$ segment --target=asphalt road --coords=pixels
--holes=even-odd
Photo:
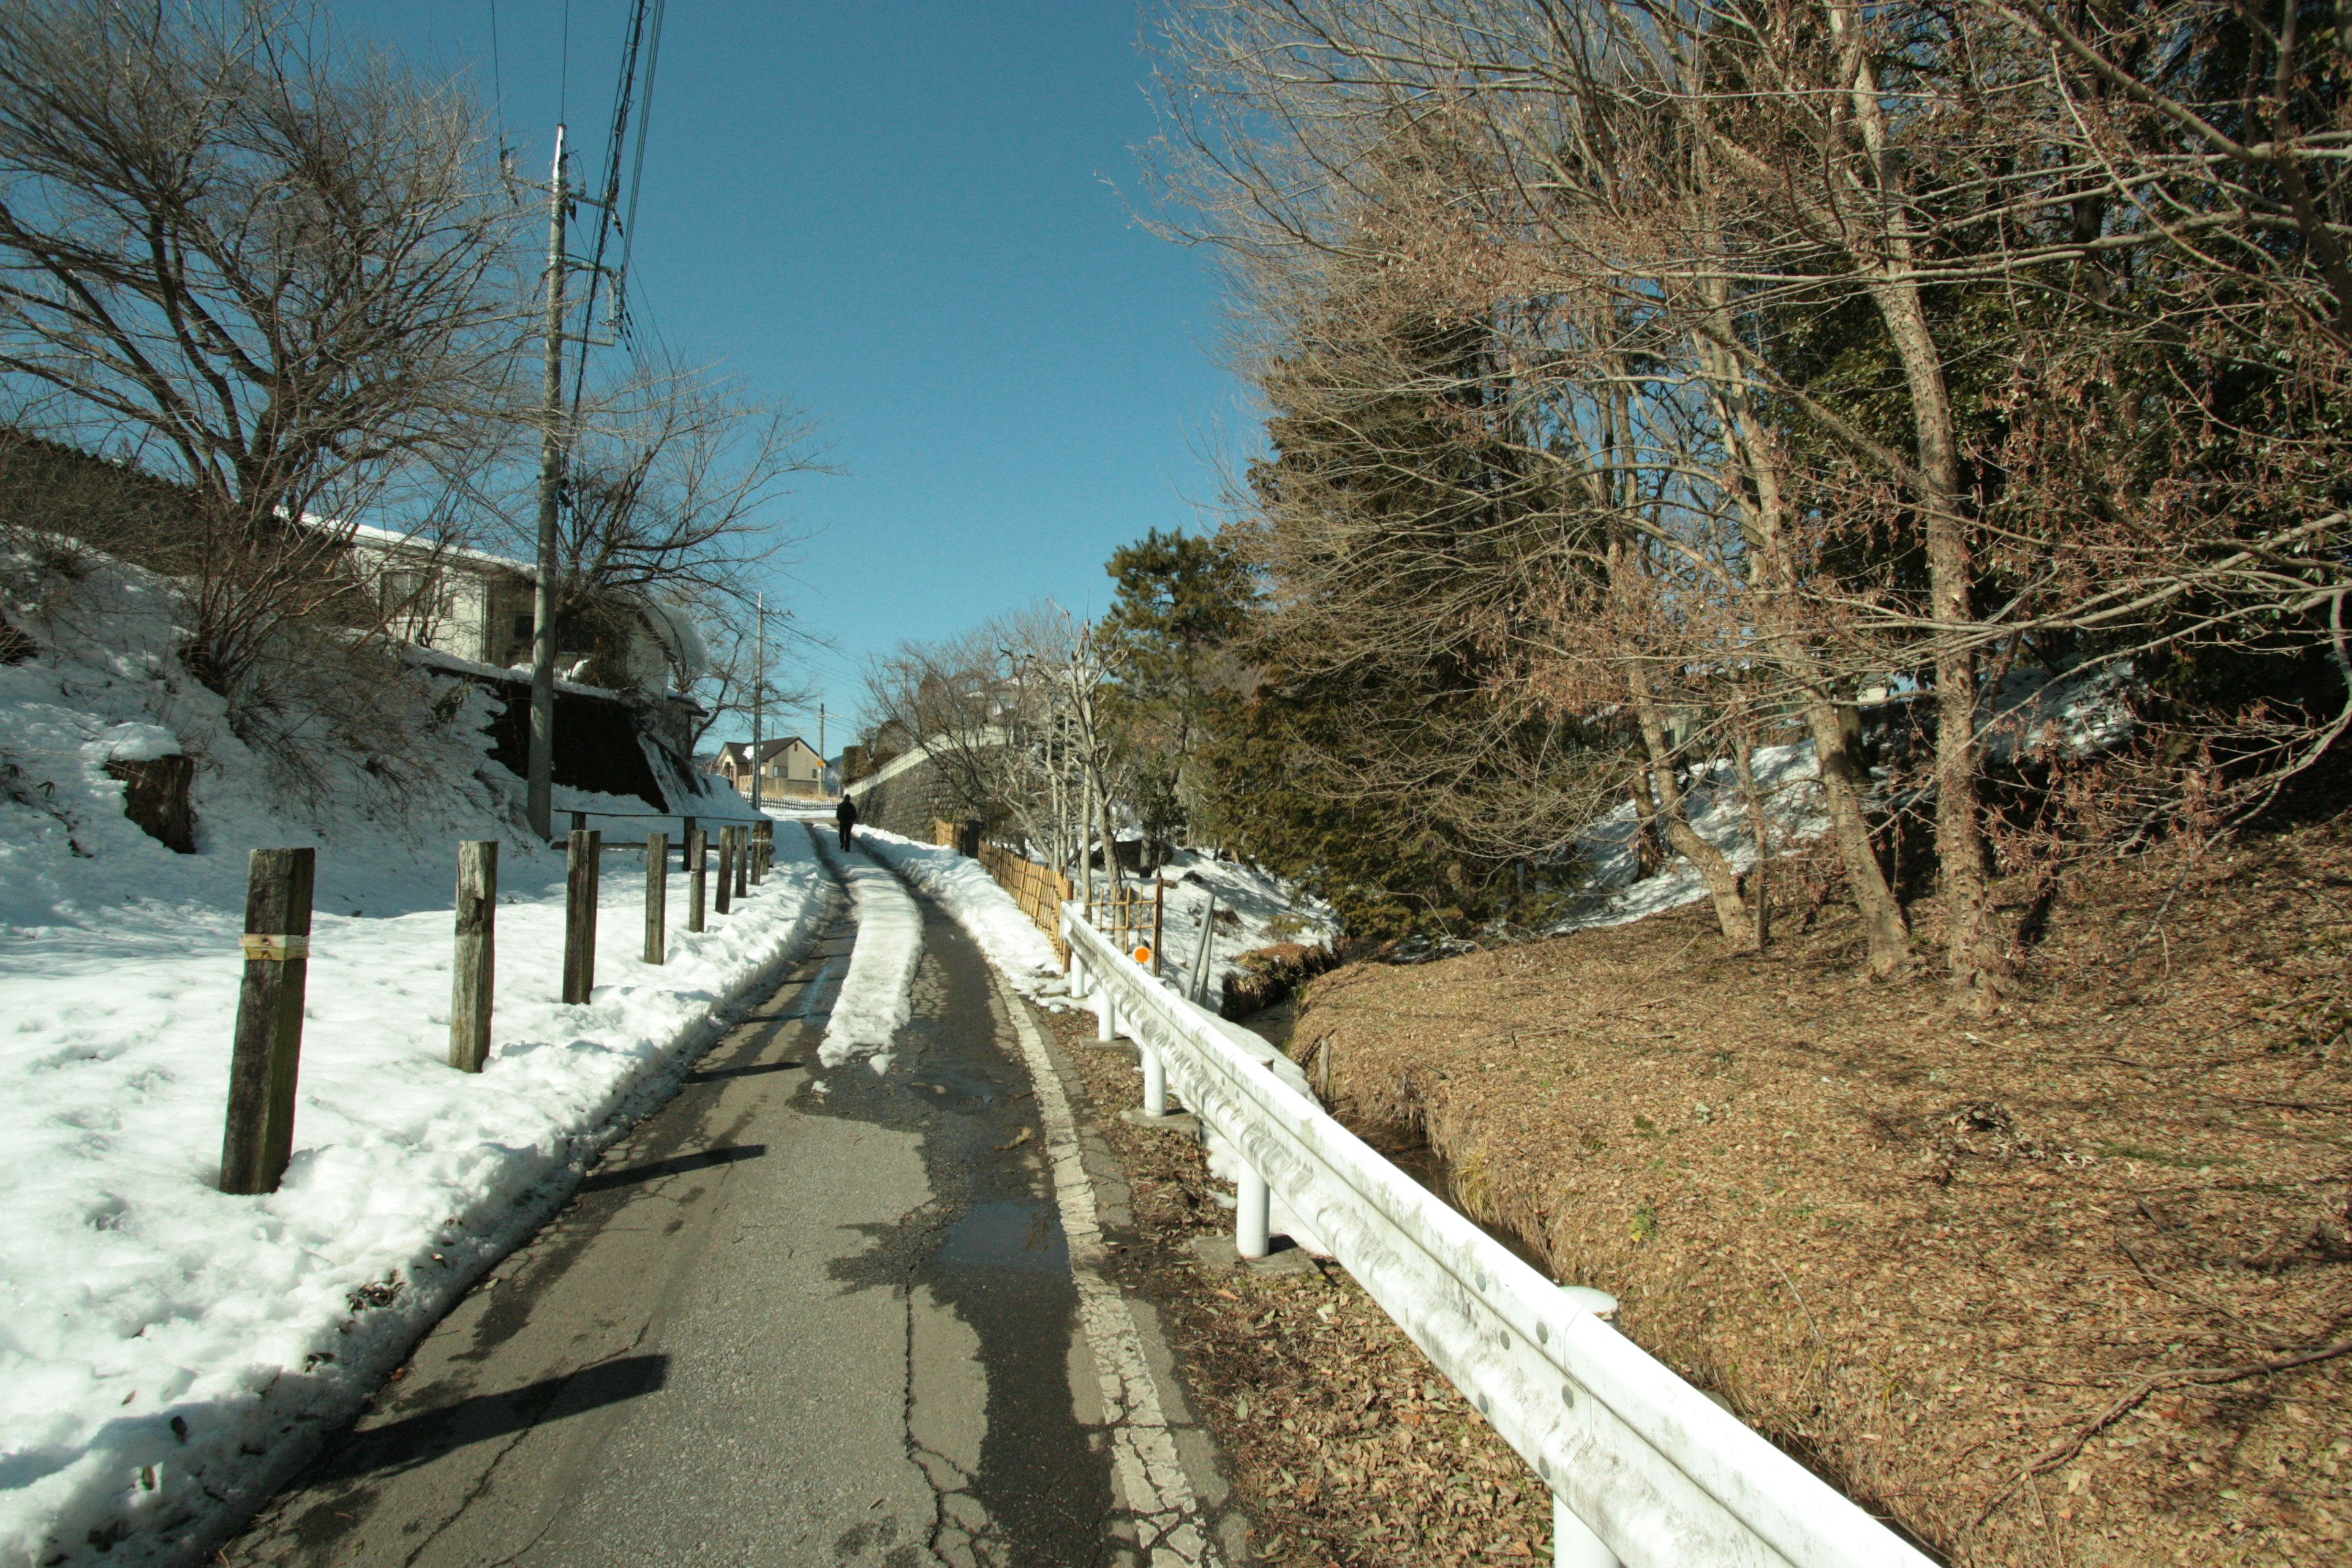
[[[1044,1060],[1039,1037],[962,931],[926,905],[924,950],[897,1069],[816,1068],[815,1047],[850,954],[855,926],[845,905],[809,958],[689,1073],[677,1098],[612,1147],[558,1218],[491,1272],[427,1336],[372,1408],[224,1550],[226,1564],[588,1568],[721,1564],[1165,1564],[1214,1560],[1199,1529],[1155,1527],[1215,1479],[1141,1310],[1105,1301],[1098,1278],[1073,1263],[1062,1220],[1077,1160],[1049,1167],[1045,1145],[1074,1146],[1057,1083],[1048,1123],[1028,1063]],[[1079,1175],[1077,1233],[1093,1246],[1092,1191]],[[1139,1378],[1151,1430],[1126,1436]]]

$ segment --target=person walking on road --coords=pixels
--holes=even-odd
[[[853,831],[859,816],[854,800],[845,795],[838,804],[835,815],[839,831],[839,843],[841,850],[847,851],[852,847]]]

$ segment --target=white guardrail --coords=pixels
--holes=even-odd
[[[1108,1039],[1123,1031],[1142,1052],[1148,1110],[1164,1113],[1169,1089],[1241,1157],[1236,1247],[1246,1257],[1267,1251],[1268,1191],[1277,1195],[1549,1485],[1555,1498],[1555,1563],[1582,1568],[1697,1568],[1701,1565],[1787,1565],[1790,1568],[1927,1567],[1930,1560],[1655,1360],[1361,1142],[1267,1063],[1273,1049],[1252,1034],[1181,998],[1085,921],[1079,905],[1065,905],[1063,924],[1073,951],[1072,994],[1093,995]]]

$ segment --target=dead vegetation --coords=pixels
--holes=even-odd
[[[1350,966],[1309,988],[1294,1040],[1300,1056],[1326,1047],[1338,1112],[1370,1135],[1427,1139],[1470,1213],[1515,1233],[1562,1279],[1615,1292],[1628,1333],[1842,1487],[1957,1563],[2100,1564],[2340,1562],[2352,1538],[2352,826],[2338,821],[2172,864],[2108,865],[2071,874],[2011,1004],[1985,1019],[1922,981],[1874,982],[1853,961],[1864,939],[1853,914],[1824,904],[1771,955],[1728,955],[1696,910],[1412,968]]]
[[[1066,1058],[1085,1079],[1087,1111],[1113,1144],[1131,1184],[1132,1233],[1114,1236],[1116,1278],[1158,1305],[1193,1406],[1214,1435],[1240,1500],[1253,1520],[1253,1561],[1306,1568],[1424,1568],[1549,1556],[1549,1492],[1342,1269],[1271,1276],[1207,1267],[1190,1249],[1193,1237],[1231,1231],[1231,1214],[1211,1197],[1213,1183],[1196,1142],[1167,1131],[1136,1129],[1117,1117],[1139,1100],[1139,1079],[1129,1053],[1095,1048],[1089,1014],[1051,1015]]]

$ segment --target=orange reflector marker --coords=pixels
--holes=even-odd
[[[1148,945],[1139,945],[1134,951],[1133,955],[1134,961],[1139,965],[1146,965],[1150,962],[1151,951]]]

